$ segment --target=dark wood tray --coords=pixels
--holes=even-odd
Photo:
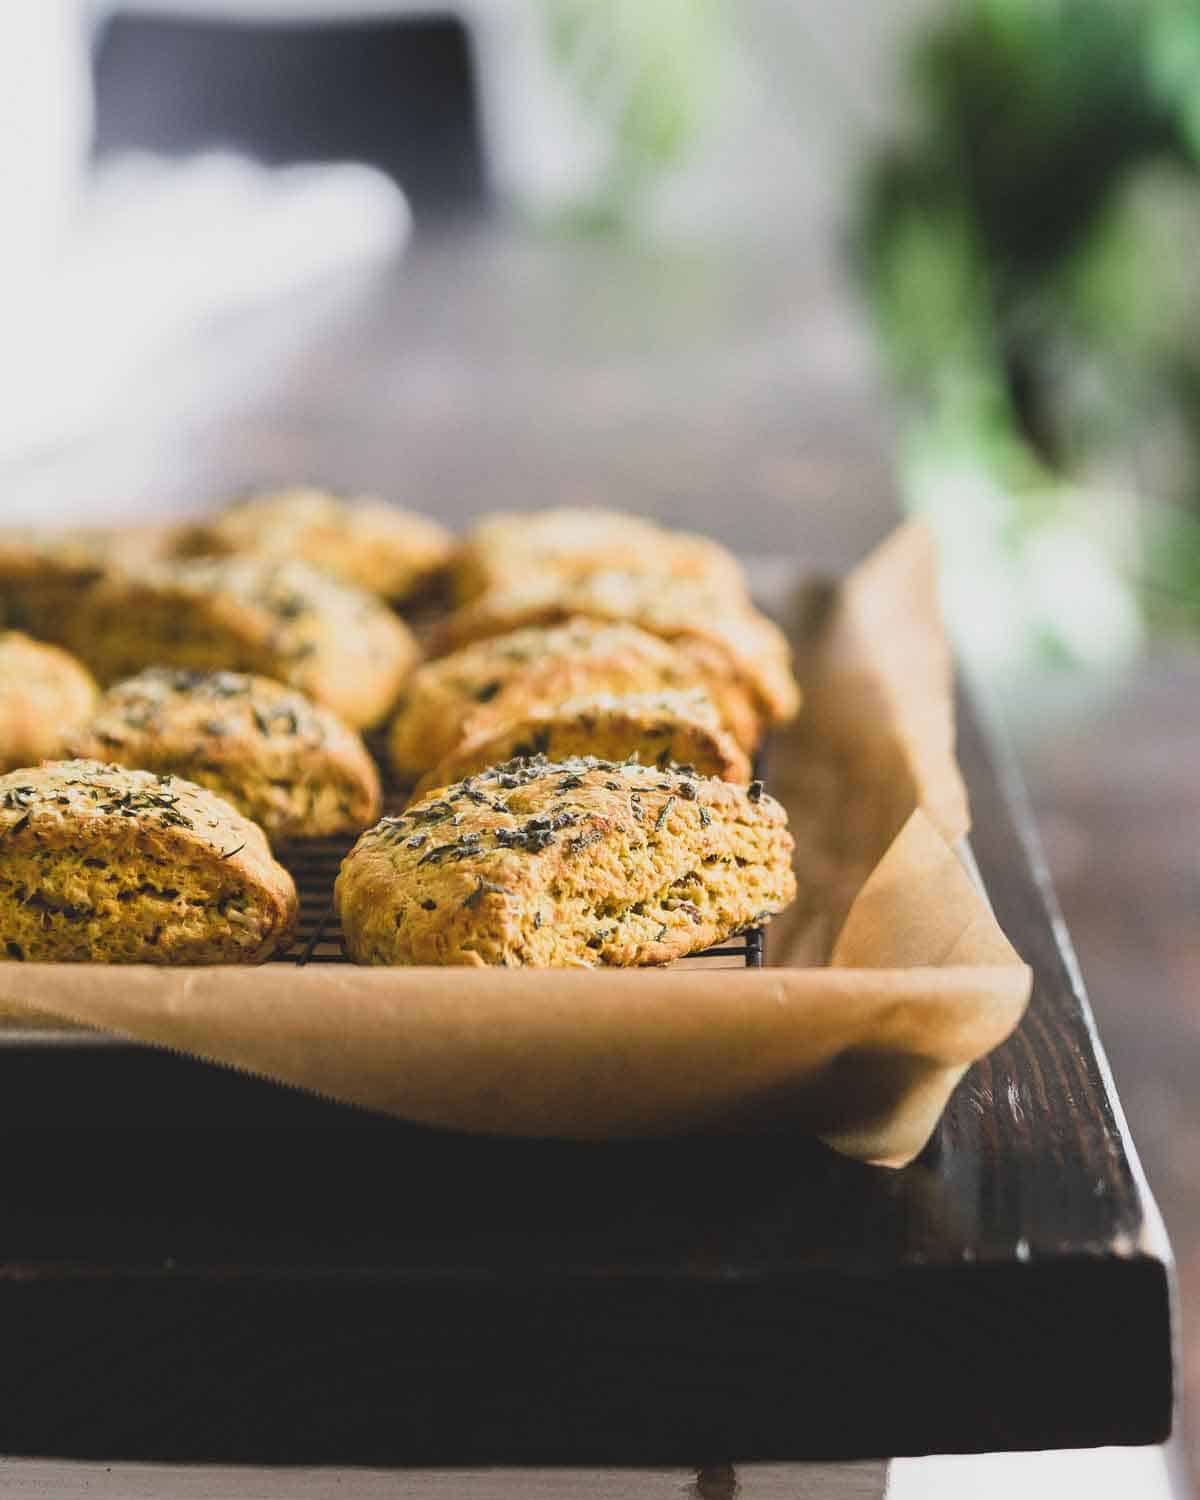
[[[119,1043],[0,1041],[0,1124],[6,1163],[0,1195],[0,1452],[48,1455],[337,1464],[704,1464],[727,1460],[844,1458],[1162,1441],[1172,1424],[1171,1271],[1165,1238],[1135,1158],[1016,779],[964,711],[960,751],[975,810],[974,853],[1000,920],[1037,975],[1032,1005],[1016,1036],[967,1075],[928,1151],[904,1172],[860,1167],[792,1134],[599,1147],[472,1140],[387,1122],[184,1058]]]

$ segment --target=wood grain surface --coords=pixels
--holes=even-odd
[[[664,1469],[343,1470],[221,1468],[210,1465],[189,1470],[155,1465],[88,1465],[0,1459],[0,1491],[7,1500],[176,1500],[326,1500],[333,1494],[340,1500],[509,1500],[518,1495],[524,1500],[883,1500],[886,1484],[885,1465],[876,1463],[824,1465],[722,1465],[700,1470]]]
[[[1049,863],[1080,958],[1133,1132],[1167,1225],[1178,1264],[1182,1344],[1180,1426],[1194,1490],[1200,1491],[1200,1193],[1196,1185],[1200,1155],[1200,1007],[1200,931],[1196,919],[1200,898],[1196,837],[1200,822],[1200,649],[1181,642],[1160,644],[1130,671],[1101,684],[1067,716],[1035,715],[1022,736],[1021,748]]]

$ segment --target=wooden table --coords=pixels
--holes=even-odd
[[[798,1138],[590,1148],[465,1141],[364,1119],[187,1061],[129,1049],[43,1053],[5,1049],[0,1097],[9,1166],[0,1189],[0,1297],[5,1319],[0,1449],[44,1454],[378,1464],[707,1465],[695,1494],[732,1494],[729,1461],[864,1460],[899,1454],[1162,1441],[1171,1418],[1170,1277],[1166,1240],[1134,1158],[1015,779],[968,717],[961,750],[976,813],[975,852],[1001,921],[1037,972],[1034,1001],[1019,1034],[967,1077],[930,1152],[901,1174],[860,1168]],[[305,474],[382,489],[458,521],[481,509],[566,498],[603,500],[706,528],[748,552],[784,553],[803,565],[844,566],[889,525],[888,443],[856,324],[824,272],[749,253],[728,258],[558,244],[487,231],[419,245],[399,276],[357,304],[316,310],[310,336],[297,336],[266,400],[233,408],[212,380],[187,415],[47,460],[15,494],[32,508],[86,475],[93,512],[108,500],[183,506],[216,488]],[[847,1473],[878,1488],[878,1467]],[[167,1143],[166,1173],[146,1148]]]

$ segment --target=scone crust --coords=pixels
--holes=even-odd
[[[234,555],[246,552],[305,562],[344,582],[391,601],[400,602],[423,590],[445,569],[455,548],[453,535],[435,519],[370,496],[343,497],[314,487],[297,487],[259,493],[234,501],[210,519],[190,527],[180,545],[181,555]]]
[[[452,654],[423,664],[411,679],[389,734],[389,755],[399,779],[413,784],[458,744],[536,706],[555,705],[586,692],[623,693],[671,689],[694,690],[704,685],[704,671],[685,654],[637,628],[574,618],[552,627],[536,627],[481,641]]]
[[[89,719],[97,698],[96,684],[81,663],[62,649],[33,639],[19,632],[0,630],[0,773],[62,754],[64,738]]]
[[[85,961],[184,964],[260,961],[289,943],[298,911],[292,876],[273,860],[264,833],[222,799],[184,779],[73,759],[15,771],[0,780],[0,959],[57,962]]]
[[[357,833],[377,819],[382,806],[379,774],[359,735],[334,714],[295,689],[263,677],[239,673],[153,668],[108,689],[86,726],[69,741],[72,754],[183,777],[223,797],[276,841]]]
[[[759,719],[758,735],[764,726],[788,721],[799,709],[800,693],[792,668],[790,644],[781,630],[747,601],[732,599],[702,582],[660,579],[621,571],[607,571],[566,583],[552,576],[533,577],[492,590],[454,612],[441,626],[434,650],[453,650],[471,642],[533,625],[549,625],[569,617],[627,622],[693,653],[697,662],[704,664],[711,692],[719,707],[728,685],[748,696]]]
[[[435,792],[364,834],[342,864],[334,894],[348,954],[356,963],[569,966],[660,964],[699,951],[781,910],[795,895],[785,811],[755,783],[748,788],[671,769],[579,758],[556,763],[536,757],[514,761]]]
[[[25,527],[0,529],[0,625],[27,631],[39,639],[63,644],[68,642],[68,623],[82,593],[110,572],[137,571],[169,555],[175,541],[175,529],[168,525],[145,524],[121,527],[81,528],[67,532],[60,529]]]
[[[248,672],[282,681],[331,708],[357,729],[377,723],[390,709],[420,655],[410,629],[375,597],[339,583],[304,564],[247,556],[162,563],[137,575],[108,575],[84,594],[71,622],[72,644],[104,684],[132,676],[149,665]]]
[[[708,694],[665,691],[657,694],[587,695],[532,708],[490,728],[484,728],[447,755],[416,787],[415,800],[439,785],[454,783],[498,763],[540,753],[552,762],[592,754],[603,760],[622,761],[632,756],[647,765],[687,765],[703,775],[743,784],[750,782],[750,759],[733,737],[721,728],[717,712]]]
[[[607,570],[702,581],[733,598],[747,598],[744,572],[734,555],[712,539],[693,533],[664,528],[643,517],[604,509],[563,507],[530,512],[495,513],[466,533],[454,563],[455,598],[462,604],[492,590],[540,577],[567,583]]]

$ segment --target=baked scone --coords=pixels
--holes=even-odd
[[[410,629],[375,597],[339,583],[305,564],[245,556],[160,563],[137,574],[108,574],[86,591],[71,614],[69,643],[105,684],[123,679],[150,665],[252,672],[289,684],[336,711],[355,728],[373,725],[388,713],[419,656]]]
[[[174,542],[174,529],[165,525],[138,525],[125,527],[85,528],[68,532],[58,529],[27,527],[0,530],[0,625],[23,630],[43,640],[65,644],[72,615],[83,592],[111,570],[137,571],[167,555]]]
[[[735,599],[748,597],[742,568],[733,554],[706,536],[664,528],[642,517],[602,509],[558,508],[530,512],[498,513],[486,518],[465,535],[454,563],[455,598],[462,604],[494,589],[537,578],[574,582],[598,572],[615,570],[655,577],[699,580]]]
[[[377,819],[382,806],[378,772],[359,735],[328,709],[315,704],[299,691],[263,677],[233,672],[153,668],[109,688],[86,726],[68,740],[73,755],[184,777],[218,794],[266,831],[272,841],[357,833]]]
[[[552,576],[534,577],[484,594],[453,613],[444,623],[436,647],[453,650],[470,642],[528,626],[552,624],[574,616],[630,623],[691,653],[703,669],[710,692],[729,727],[744,713],[745,698],[759,724],[746,744],[754,745],[765,727],[787,721],[797,713],[800,697],[791,662],[791,648],[783,631],[746,601],[731,598],[701,581],[657,578],[624,571],[607,571],[565,583]]]
[[[362,836],[342,864],[334,891],[347,953],[356,963],[557,966],[661,964],[708,947],[782,910],[795,896],[791,841],[783,808],[756,783],[747,788],[670,769],[584,757],[557,762],[530,756],[435,791],[397,817],[386,818]]]
[[[19,632],[0,630],[0,772],[28,765],[62,754],[64,737],[86,721],[92,713],[98,693],[94,682],[83,666],[60,648],[36,641]]]
[[[485,727],[451,751],[419,784],[414,795],[418,799],[428,790],[462,780],[493,765],[524,756],[542,754],[551,762],[590,754],[612,762],[635,758],[644,764],[689,766],[700,774],[745,784],[750,780],[750,760],[734,738],[721,728],[717,712],[706,692],[700,690],[620,695],[585,695],[554,704],[539,705],[491,727]]]
[[[455,546],[451,532],[431,518],[372,497],[343,497],[308,486],[255,494],[233,502],[211,518],[188,529],[180,544],[180,555],[229,555],[249,552],[279,558],[301,560],[345,582],[393,602],[400,602],[420,592],[446,568]]]
[[[297,897],[291,875],[273,860],[264,833],[214,794],[180,778],[71,759],[10,772],[0,780],[0,960],[176,964],[259,962],[290,941],[297,913]]]
[[[535,707],[556,704],[585,693],[623,693],[702,688],[705,678],[698,665],[666,643],[633,627],[578,619],[553,627],[528,629],[476,643],[446,657],[423,664],[411,678],[389,733],[389,755],[396,773],[405,783],[413,783],[459,744]]]

